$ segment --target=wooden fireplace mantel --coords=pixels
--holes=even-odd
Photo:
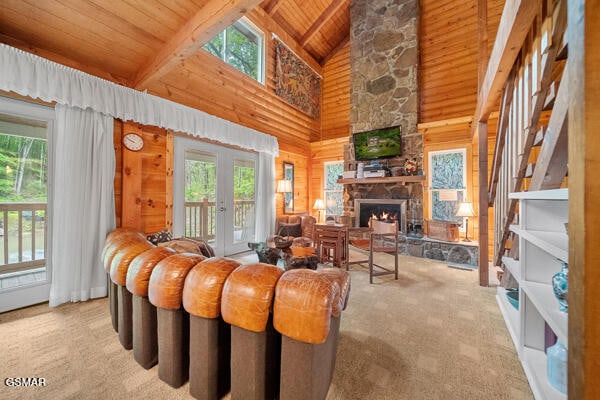
[[[354,178],[338,179],[337,182],[339,184],[362,184],[385,183],[415,183],[425,181],[426,179],[425,175],[415,175],[413,176],[395,176],[375,178]]]

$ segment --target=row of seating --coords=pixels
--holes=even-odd
[[[133,349],[134,359],[145,369],[151,368],[158,363],[158,378],[174,387],[180,387],[189,379],[190,394],[197,399],[217,399],[230,392],[232,399],[325,399],[333,375],[341,314],[347,303],[350,285],[348,272],[337,268],[319,270],[297,269],[285,272],[276,266],[260,263],[245,265],[227,258],[207,258],[199,254],[179,253],[168,247],[156,247],[147,241],[143,235],[133,230],[118,229],[108,234],[101,259],[110,277],[109,303],[112,323],[125,349]]]

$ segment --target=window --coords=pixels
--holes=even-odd
[[[229,64],[240,71],[260,82],[264,84],[263,61],[263,34],[255,28],[251,26],[250,22],[243,18],[231,25],[223,31],[218,34],[203,46],[205,50]]]
[[[429,152],[429,160],[430,214],[432,219],[439,220],[462,222],[462,217],[456,216],[460,202],[465,201],[467,180],[466,166],[466,149],[455,149],[453,150],[435,151]]]
[[[326,210],[324,215],[341,215],[343,211],[343,185],[337,183],[338,176],[343,175],[343,162],[324,162],[324,197]]]
[[[8,102],[3,105],[8,113],[0,112],[0,243],[0,279],[6,272],[17,279],[2,281],[2,288],[25,285],[26,280],[30,285],[50,277],[46,275],[46,216],[48,169],[48,147],[47,138],[51,123],[46,117],[53,114],[52,109],[16,102]]]

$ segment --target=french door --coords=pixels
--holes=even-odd
[[[232,149],[189,138],[176,137],[174,143],[174,167],[173,232],[175,237],[183,236],[203,239],[209,242],[218,256],[230,255],[248,250],[247,243],[254,240],[255,232],[255,211],[257,164],[257,154]]]
[[[0,97],[0,186],[0,313],[42,302],[48,301],[52,275],[48,252],[50,241],[50,214],[46,211],[49,203],[48,177],[52,172],[49,167],[49,140],[52,135],[54,116],[54,109],[34,104]]]

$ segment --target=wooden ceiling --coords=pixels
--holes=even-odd
[[[144,90],[149,81],[159,79],[176,65],[196,53],[201,46],[221,30],[254,8],[259,6],[267,14],[317,62],[322,64],[349,37],[349,0],[229,0],[118,0],[3,0],[0,4],[0,41],[4,43],[124,85]]]

